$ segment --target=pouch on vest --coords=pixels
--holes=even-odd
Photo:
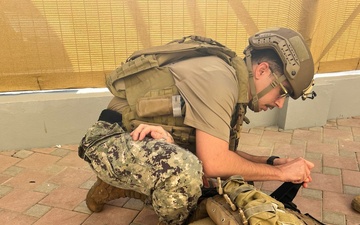
[[[240,212],[238,211],[233,211],[229,205],[226,201],[223,196],[217,195],[207,199],[206,206],[207,211],[209,216],[215,223],[215,224],[230,225],[239,225],[246,224],[245,219],[244,222],[241,215],[240,217]]]
[[[182,115],[182,106],[181,99],[182,99],[180,95],[176,95],[172,96],[168,96],[150,97],[143,97],[138,99],[136,105],[136,112],[139,117],[154,117],[158,116],[171,115],[174,117],[181,117]]]
[[[307,214],[302,214],[299,210],[296,211],[286,208],[283,203],[277,200],[257,189],[252,185],[246,183],[241,176],[232,176],[221,185],[222,188],[223,200],[227,202],[229,206],[227,209],[237,213],[233,214],[236,219],[235,221],[241,221],[237,224],[262,225],[276,225],[280,224],[303,225],[323,225],[323,224]],[[219,219],[216,217],[212,217],[210,211],[207,211],[211,219]]]

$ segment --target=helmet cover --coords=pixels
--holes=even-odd
[[[250,47],[256,50],[267,49],[272,49],[278,54],[284,65],[284,73],[293,90],[290,96],[294,99],[304,96],[308,94],[313,85],[314,69],[314,62],[310,51],[300,33],[287,28],[272,28],[258,32],[249,38]]]

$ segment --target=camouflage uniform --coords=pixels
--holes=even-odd
[[[201,195],[202,179],[202,165],[196,156],[184,149],[176,145],[167,143],[160,139],[155,140],[151,138],[146,138],[141,141],[133,141],[129,133],[125,132],[118,123],[111,123],[99,121],[89,128],[80,146],[85,150],[85,156],[90,161],[90,165],[100,179],[113,186],[124,189],[129,189],[149,196],[146,202],[152,204],[154,211],[160,216],[160,221],[164,221],[170,224],[182,224],[196,206],[198,199]]]

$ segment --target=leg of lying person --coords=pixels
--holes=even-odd
[[[111,187],[106,187],[107,191],[115,191],[112,189],[117,189],[118,194],[104,194],[104,191],[97,191],[106,196],[106,200],[110,200],[118,197],[133,196],[128,192],[124,194],[124,190],[131,190],[147,197],[147,202],[152,204],[161,221],[167,224],[183,224],[190,213],[196,206],[198,199],[201,195],[202,177],[203,173],[201,164],[197,157],[190,152],[176,145],[167,143],[161,140],[155,140],[151,138],[146,138],[141,141],[133,141],[131,136],[127,133],[116,123],[110,123],[102,121],[98,121],[95,125],[90,128],[86,134],[80,146],[84,149],[85,156],[100,180],[96,185],[101,190],[101,181]],[[94,186],[89,192],[87,201],[91,202],[96,195]],[[104,201],[97,200],[97,202],[104,204]]]

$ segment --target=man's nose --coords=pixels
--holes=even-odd
[[[275,101],[275,105],[279,108],[281,109],[283,106],[286,99],[285,97],[281,98],[280,98]]]

